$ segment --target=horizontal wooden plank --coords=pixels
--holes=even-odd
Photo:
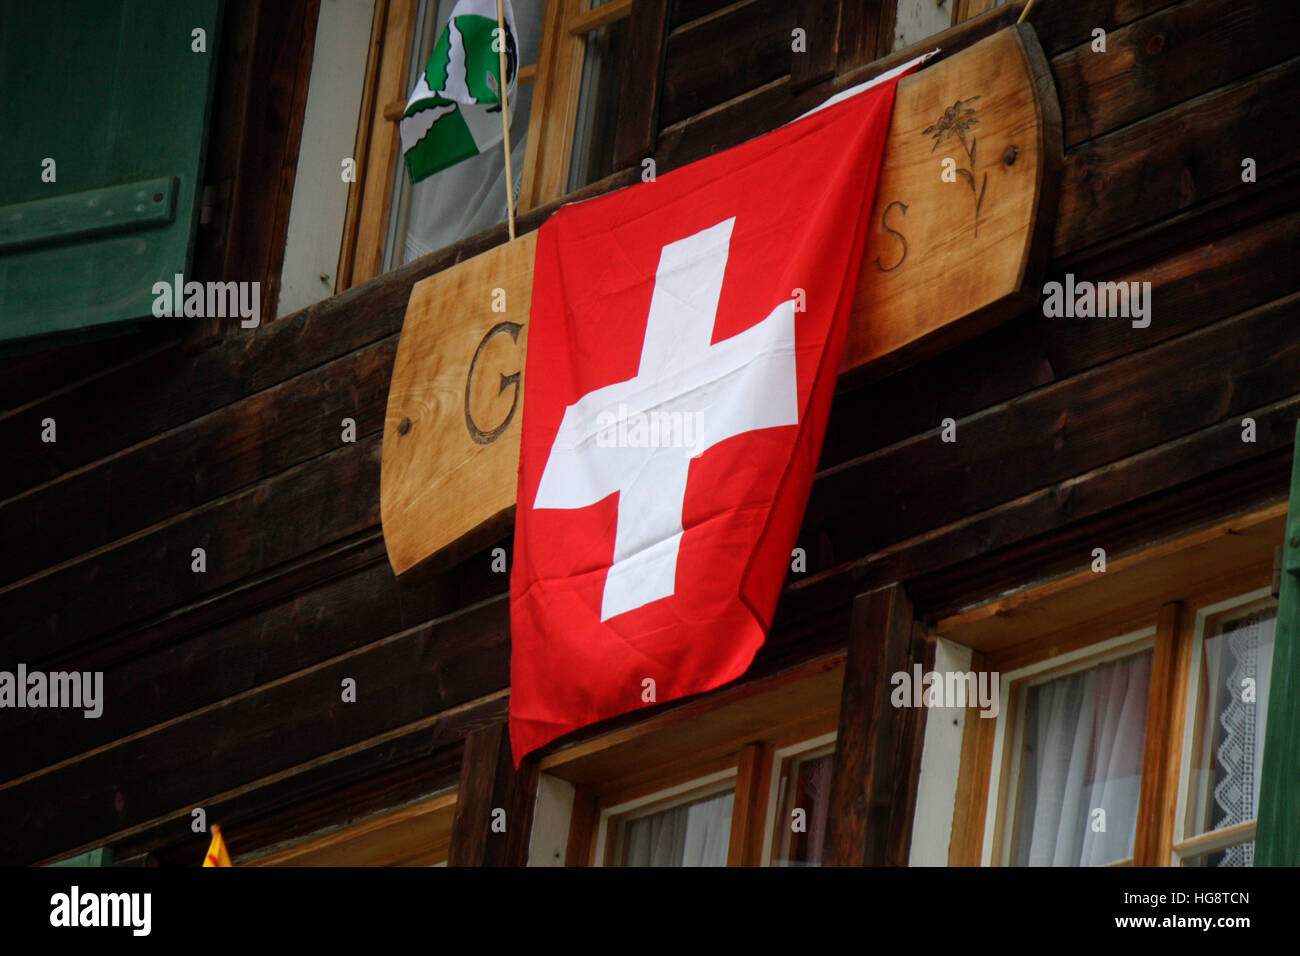
[[[212,821],[222,822],[238,853],[258,848],[348,821],[371,810],[386,808],[454,782],[459,767],[461,739],[476,728],[500,720],[506,713],[508,696],[493,695],[420,721],[324,758],[285,770],[249,786],[205,800]],[[121,833],[108,835],[120,858],[145,853],[156,856],[161,865],[192,866],[207,847],[207,837],[190,833],[188,825],[177,827],[177,818],[188,821],[188,812],[159,818]]]
[[[1154,614],[1162,604],[1212,589],[1217,581],[1236,575],[1244,568],[1271,567],[1274,549],[1284,536],[1287,505],[1283,502],[1151,546],[1131,555],[1108,551],[1106,574],[1096,574],[1088,564],[1074,572],[1033,587],[1023,588],[935,623],[938,635],[985,653],[998,653],[1000,663],[1005,663],[1004,649],[1030,643],[1042,635],[1068,633],[1073,622],[1111,616]]]
[[[858,555],[839,555],[843,563],[820,570],[810,565],[810,574],[790,581],[776,615],[783,626],[848,600],[864,589],[899,579],[906,582],[927,619],[945,615],[1007,590],[1073,570],[1091,559],[1091,549],[1101,542],[1116,550],[1134,547],[1282,499],[1288,488],[1295,422],[1300,414],[1300,396],[1294,395],[1250,412],[1259,426],[1256,444],[1242,443],[1240,421],[1232,419],[1044,488],[885,549]]]
[[[0,552],[0,583],[8,583],[121,538],[263,480],[293,466],[343,446],[343,418],[353,419],[354,438],[363,438],[381,431],[389,377],[398,342],[393,336],[244,399],[116,455],[0,504],[0,523],[27,546]]]
[[[1126,25],[1173,4],[1177,0],[1071,0],[1067,3],[1040,0],[1030,13],[1029,20],[1041,37],[1043,45],[1049,55],[1054,55],[1077,45],[1090,41],[1094,30],[1101,27],[1109,34]],[[1207,30],[1212,32],[1215,25],[1209,24]]]
[[[674,29],[690,22],[715,13],[737,2],[737,0],[672,0],[669,18],[669,26]]]
[[[1275,118],[1289,113],[1300,77],[1300,58],[1294,58],[1254,76],[1188,101],[1068,151],[1053,245],[1053,257],[1059,257],[1224,194],[1257,188],[1242,181],[1242,159],[1255,158],[1260,179],[1300,162],[1300,130]]]
[[[964,346],[896,374],[883,381],[836,396],[820,461],[824,469],[930,430],[945,418],[959,419],[1044,385],[1220,320],[1233,313],[1280,298],[1300,288],[1300,278],[1292,264],[1300,259],[1300,204],[1294,194],[1288,198],[1271,194],[1266,201],[1270,209],[1279,198],[1291,207],[1278,218],[1249,223],[1225,236],[1148,261],[1133,262],[1133,254],[1119,260],[1125,267],[1117,272],[1101,261],[1099,270],[1082,265],[1077,277],[1097,281],[1149,281],[1159,311],[1150,328],[1139,331],[1122,322],[1051,321],[1036,309]],[[1054,264],[1047,278],[1060,282],[1063,268]]]
[[[1051,488],[918,542],[842,566],[833,574],[792,583],[778,611],[778,621],[751,672],[782,658],[789,664],[842,643],[846,620],[828,625],[826,608],[840,607],[869,580],[920,575],[921,606],[939,608],[941,596],[954,605],[972,587],[987,586],[993,569],[1022,583],[1052,567],[1044,555],[1066,558],[1100,536],[1120,549],[1126,533],[1133,542],[1200,522],[1234,505],[1239,511],[1260,499],[1283,494],[1289,471],[1291,428],[1300,408],[1300,397],[1257,412],[1260,428],[1258,446],[1227,440],[1240,432],[1236,422],[1228,422],[1071,481],[1067,490]],[[926,585],[936,570],[966,564],[977,559],[985,575],[972,575],[968,567],[953,575],[961,587]],[[1187,490],[1159,498],[1160,507],[1142,505],[1143,521],[1122,506],[1145,495],[1178,486]],[[996,561],[985,553],[990,549],[1012,550],[1023,541],[1035,542],[1038,551],[1014,561]],[[1113,514],[1109,524],[1080,521],[1096,514]],[[184,827],[183,814],[177,811],[175,829]]]
[[[1052,69],[1059,87],[1067,148],[1269,67],[1296,54],[1295,36],[1300,30],[1300,6],[1290,0],[1186,0],[1109,33],[1105,53],[1094,52],[1089,42],[1052,59]]]
[[[508,240],[504,222],[294,314],[254,330],[233,333],[193,352],[178,344],[69,387],[36,403],[0,416],[0,445],[7,449],[9,467],[0,470],[0,501],[125,448],[399,332],[411,288],[416,281]],[[625,170],[565,197],[568,202],[603,193],[638,180],[639,170]],[[535,230],[563,202],[559,200],[525,213],[516,223],[520,233]],[[58,443],[40,442],[42,419],[52,417],[58,424]]]
[[[1300,378],[1300,342],[1293,333],[1300,314],[1300,292],[1286,298],[1109,363],[956,422],[956,441],[942,442],[938,428],[820,474],[816,482],[826,490],[809,503],[802,537],[828,541],[838,562],[849,555],[870,553],[1066,479],[1269,404],[1293,393]],[[924,482],[898,482],[899,475],[924,476]],[[1057,319],[1096,323],[1126,319]]]
[[[107,702],[102,716],[92,720],[57,720],[57,733],[53,732],[48,710],[7,710],[0,721],[0,752],[8,754],[0,773],[9,780],[240,694],[392,634],[442,618],[465,607],[506,595],[509,575],[491,572],[491,554],[484,553],[414,587],[396,583],[381,548],[371,548],[366,562],[329,578],[323,566],[317,579],[272,604],[224,621],[195,621],[193,632],[116,661],[95,657],[65,661],[58,669],[103,669]],[[136,646],[151,638],[149,634],[131,635]],[[25,747],[23,741],[42,739],[40,748]]]
[[[175,330],[146,329],[133,333],[124,333],[80,343],[36,350],[0,358],[0,413],[8,413],[21,406],[35,402],[82,379],[112,371],[117,365],[138,360],[147,353],[168,348],[178,338]]]
[[[671,32],[666,45],[659,122],[666,127],[790,73],[792,33],[796,18],[796,5],[786,0],[750,0],[726,8],[725,12]]]
[[[669,124],[661,111],[661,131],[655,154],[658,171],[662,173],[752,138],[796,118],[838,92],[866,81],[938,46],[941,52],[929,63],[934,64],[1013,24],[1017,13],[1011,8],[1000,8],[991,15],[968,22],[935,37],[933,45],[896,52],[867,65],[794,92],[788,77],[782,76],[757,88],[739,94],[733,99],[703,113]]]
[[[375,435],[293,468],[279,476],[212,503],[161,526],[33,578],[0,589],[0,602],[6,609],[7,627],[0,639],[0,660],[37,662],[68,651],[130,623],[146,619],[263,570],[373,527],[378,521],[378,475],[380,443]],[[206,550],[206,572],[192,571],[192,549]]]
[[[59,766],[0,785],[0,818],[7,820],[6,862],[39,859],[87,833],[114,833],[173,813],[280,771],[322,757],[499,690],[508,683],[508,601],[498,599],[444,620],[387,637],[362,648]],[[343,679],[356,681],[356,702],[341,701]]]

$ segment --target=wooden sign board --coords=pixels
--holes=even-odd
[[[1059,111],[1048,67],[1032,29],[1021,27],[1003,31],[900,81],[841,371],[853,380],[885,374],[970,338],[1036,302],[1050,234],[1040,210],[1051,209],[1062,159]],[[397,574],[446,566],[499,538],[509,527],[515,508],[525,358],[536,234],[532,233],[422,280],[412,290],[391,382],[382,451],[381,516],[390,561]]]

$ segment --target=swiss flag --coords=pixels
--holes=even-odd
[[[515,759],[576,728],[639,708],[712,689],[743,674],[764,639],[787,571],[820,451],[841,357],[898,75],[753,140],[640,185],[559,209],[541,228],[537,245],[527,358],[511,595],[512,665],[510,732]]]

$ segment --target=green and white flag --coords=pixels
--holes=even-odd
[[[410,97],[400,123],[400,137],[410,179],[412,184],[502,142],[500,79],[500,45],[497,41],[496,0],[458,0]],[[509,104],[512,114],[518,67],[515,23],[510,1],[503,0]]]

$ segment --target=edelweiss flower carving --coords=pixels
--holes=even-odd
[[[964,178],[970,187],[975,204],[975,234],[978,235],[978,219],[987,183],[988,174],[984,173],[977,190],[974,176],[977,140],[972,131],[979,123],[975,109],[970,105],[979,99],[978,95],[967,99],[959,100],[946,110],[936,122],[924,130],[922,134],[933,137],[932,153],[942,144],[955,137],[960,144],[967,157],[969,168],[956,167],[956,173]]]

